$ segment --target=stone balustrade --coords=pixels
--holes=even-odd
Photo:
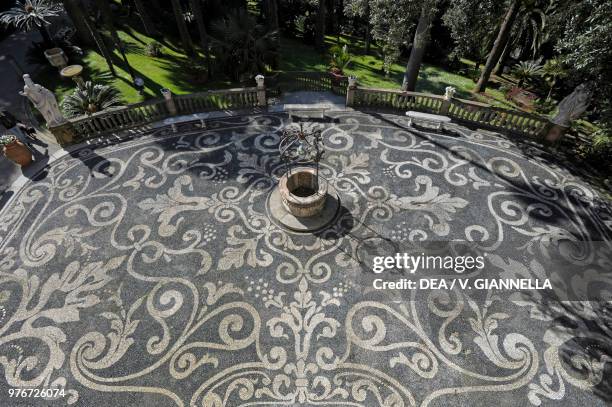
[[[72,129],[74,136],[70,139],[71,143],[156,122],[169,117],[218,110],[232,110],[266,106],[267,89],[262,78],[258,78],[258,86],[254,87],[220,90],[213,90],[185,95],[172,95],[167,89],[162,92],[164,97],[122,107],[110,109],[90,115],[70,119],[68,124]],[[544,132],[548,123],[548,118],[523,112],[498,108],[482,103],[455,98],[451,95],[437,95],[386,89],[367,88],[358,86],[355,80],[351,80],[346,87],[347,106],[356,108],[379,109],[404,112],[409,110],[442,115],[467,124],[522,136],[538,137]],[[299,79],[314,83],[315,79],[302,75]]]
[[[75,140],[84,140],[104,134],[119,131],[152,123],[170,117],[217,110],[240,109],[256,107],[260,105],[256,87],[244,88],[218,90],[214,90],[185,95],[170,95],[165,92],[164,97],[122,107],[108,109],[91,115],[86,115],[70,119],[76,136]]]
[[[446,98],[442,95],[437,95],[386,89],[365,88],[357,86],[353,90],[352,100],[355,107],[396,110],[403,112],[410,110],[443,115],[450,117],[458,121],[477,126],[510,133],[517,135],[527,135],[533,137],[539,136],[548,124],[548,118],[523,112],[493,107],[487,104],[455,98]]]

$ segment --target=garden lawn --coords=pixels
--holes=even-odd
[[[113,60],[118,77],[112,76],[103,57],[96,50],[89,50],[81,61],[72,61],[84,65],[84,79],[100,83],[109,84],[115,87],[121,92],[124,103],[136,103],[148,98],[159,97],[161,88],[167,88],[176,94],[184,94],[207,90],[239,86],[227,80],[216,80],[202,84],[196,83],[188,73],[187,67],[192,59],[184,55],[178,46],[167,40],[162,40],[162,57],[148,57],[145,52],[146,45],[156,40],[132,29],[125,25],[117,33],[125,45],[127,58],[136,75],[142,77],[145,83],[144,95],[139,95],[133,85],[127,66],[118,50],[114,51]],[[382,60],[377,57],[377,46],[372,46],[370,55],[365,55],[363,41],[343,36],[327,36],[326,40],[328,47],[338,42],[348,46],[353,59],[344,73],[351,75],[355,75],[362,86],[379,88],[398,89],[401,85],[405,67],[401,63],[392,64],[390,76],[385,76],[382,70]],[[517,108],[511,103],[506,101],[501,91],[489,88],[485,95],[472,96],[471,91],[476,84],[473,80],[464,76],[446,71],[439,67],[424,63],[421,68],[416,91],[441,95],[447,86],[456,87],[458,97],[477,100],[509,108]],[[281,42],[280,69],[286,71],[328,71],[329,56],[296,39],[283,38]],[[37,80],[57,94],[59,100],[74,89],[74,83],[60,78],[55,70],[45,69],[36,76]]]
[[[145,50],[146,45],[156,40],[124,26],[125,30],[119,30],[118,34],[125,46],[125,54],[136,75],[142,77],[145,83],[144,95],[141,96],[133,86],[129,71],[118,50],[114,50],[113,61],[118,77],[113,77],[110,72],[105,60],[97,51],[89,50],[81,61],[73,61],[84,65],[84,79],[100,83],[109,84],[115,87],[121,92],[124,103],[136,103],[148,98],[159,97],[161,88],[167,88],[176,94],[184,94],[202,91],[212,88],[220,88],[232,86],[229,81],[216,81],[201,85],[192,80],[188,74],[186,67],[191,59],[181,52],[180,48],[166,40],[159,41],[162,45],[162,57],[151,57],[146,55]],[[71,93],[75,85],[70,81],[61,79],[55,70],[45,70],[36,78],[42,83],[57,94],[60,101],[66,93]]]
[[[383,61],[377,57],[378,47],[372,46],[369,55],[364,54],[364,42],[344,36],[326,36],[326,42],[329,48],[338,42],[342,45],[346,44],[351,54],[351,61],[344,74],[357,76],[359,84],[368,87],[391,89],[397,89],[401,87],[405,68],[405,62],[392,64],[390,75],[386,77],[382,69]],[[476,84],[472,79],[458,74],[446,71],[439,67],[424,63],[421,67],[416,88],[417,92],[431,93],[440,95],[444,94],[446,86],[454,86],[457,90],[457,96],[461,98],[476,100],[507,108],[517,109],[515,105],[505,99],[504,94],[496,89],[489,87],[484,95],[475,95],[471,93]],[[283,38],[281,45],[281,70],[292,71],[326,71],[329,67],[329,56],[324,53],[317,52],[313,46],[306,45],[298,40]],[[465,65],[469,65],[469,61],[465,61]]]

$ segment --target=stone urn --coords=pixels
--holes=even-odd
[[[60,70],[67,66],[68,60],[64,52],[61,48],[52,48],[44,51],[45,56],[49,62],[52,66],[57,68]]]
[[[23,143],[16,139],[12,139],[14,140],[4,145],[3,150],[4,155],[12,161],[18,164],[23,167],[29,165],[32,161],[32,153]]]

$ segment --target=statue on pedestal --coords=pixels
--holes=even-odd
[[[445,89],[445,94],[444,96],[445,100],[451,100],[456,92],[456,88],[455,88],[451,86],[447,86]]]
[[[19,94],[28,98],[33,103],[36,108],[43,116],[49,128],[56,127],[65,124],[67,121],[62,114],[60,110],[55,96],[52,92],[40,85],[34,83],[28,74],[24,74],[23,77],[25,84],[23,91]]]
[[[564,98],[558,105],[558,113],[551,120],[552,123],[558,125],[558,126],[569,127],[571,122],[576,119],[585,112],[590,102],[592,91],[587,84],[582,84],[577,86],[572,93]]]

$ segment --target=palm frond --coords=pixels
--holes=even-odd
[[[12,26],[23,31],[30,31],[41,28],[49,24],[48,17],[58,16],[61,10],[60,6],[48,0],[25,0],[23,1],[18,1],[16,5],[7,11],[0,14],[0,23],[6,26]]]
[[[122,101],[118,90],[111,86],[99,84],[87,81],[83,89],[78,88],[71,94],[66,96],[63,100],[61,106],[66,116],[71,117],[98,112],[112,107],[121,105]]]

